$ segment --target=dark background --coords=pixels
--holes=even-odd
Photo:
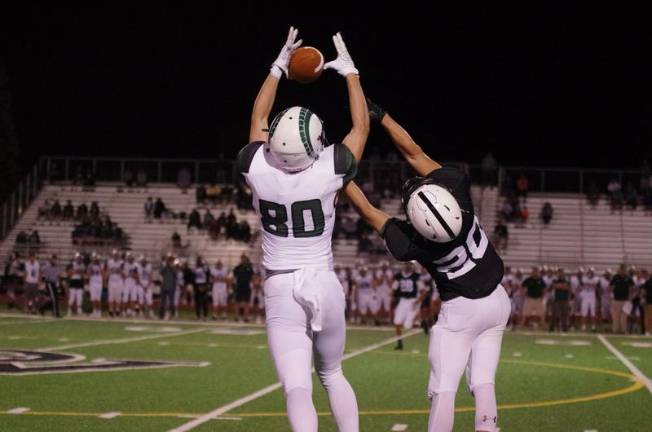
[[[282,45],[290,24],[299,27],[304,44],[319,47],[329,61],[335,55],[330,36],[341,30],[362,77],[365,92],[391,112],[435,159],[477,161],[490,150],[501,164],[516,165],[637,168],[652,151],[652,34],[648,9],[610,9],[564,4],[528,9],[467,8],[463,11],[433,11],[401,2],[401,11],[374,2],[360,15],[332,5],[322,5],[347,13],[300,15],[298,6],[290,10],[261,10],[256,4],[243,1],[233,4],[198,5],[191,1],[172,7],[153,4],[64,6],[17,3],[0,13],[0,87],[10,92],[15,141],[4,139],[0,159],[18,148],[18,167],[27,167],[42,154],[171,157],[232,157],[247,139],[250,108],[260,85]],[[289,104],[304,104],[325,119],[330,141],[341,139],[349,126],[344,80],[329,70],[317,83],[305,86],[283,80],[274,112]],[[389,151],[391,145],[380,131],[374,129],[369,144]]]

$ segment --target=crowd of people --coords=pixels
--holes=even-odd
[[[168,319],[178,316],[180,308],[194,311],[197,320],[240,320],[247,322],[261,322],[264,318],[263,268],[255,265],[243,254],[237,266],[230,268],[219,261],[210,264],[199,256],[193,259],[178,258],[171,253],[163,256],[157,262],[150,262],[147,257],[116,250],[108,258],[93,254],[76,254],[70,263],[60,263],[55,255],[41,263],[32,252],[25,260],[16,255],[12,256],[4,270],[3,283],[9,306],[30,313],[44,313],[50,308],[55,315],[61,315],[60,299],[67,297],[67,315],[81,314],[83,305],[88,314],[95,317],[142,317]],[[512,313],[510,324],[512,329],[530,327],[553,331],[610,331],[614,333],[650,333],[652,329],[652,276],[647,270],[621,265],[615,273],[610,268],[598,273],[593,267],[572,272],[550,266],[535,267],[530,270],[506,268],[502,283],[511,297]],[[367,325],[386,325],[392,323],[397,300],[395,295],[400,280],[412,278],[418,281],[420,291],[424,292],[414,304],[415,320],[426,332],[436,319],[441,304],[435,281],[416,264],[408,263],[395,268],[385,261],[375,264],[360,261],[351,266],[336,266],[335,271],[344,289],[346,300],[346,314],[351,323]]]
[[[610,268],[598,273],[594,268],[579,268],[573,272],[568,272],[561,268],[545,266],[532,268],[528,276],[525,269],[512,270],[507,266],[502,283],[510,295],[512,303],[511,327],[531,325],[545,327],[550,331],[560,330],[609,331],[616,333],[642,333],[649,334],[652,330],[652,277],[646,269],[638,269],[621,265],[615,274]]]

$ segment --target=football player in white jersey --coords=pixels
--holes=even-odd
[[[135,261],[133,254],[129,251],[126,256],[126,261],[124,264],[124,269],[125,279],[122,302],[122,313],[126,316],[132,316],[134,312],[133,308],[136,296],[138,281],[138,265]]]
[[[101,317],[101,298],[104,281],[105,272],[99,256],[94,251],[91,256],[91,262],[87,269],[86,273],[89,281],[89,290],[92,307],[92,312],[91,316],[98,318]]]
[[[358,412],[355,394],[342,372],[341,362],[345,343],[344,297],[341,286],[333,270],[331,239],[335,220],[335,205],[338,192],[356,173],[357,161],[361,158],[369,130],[369,117],[357,70],[340,35],[333,36],[338,58],[324,65],[324,69],[333,69],[346,78],[353,127],[342,143],[328,146],[322,120],[308,109],[300,107],[288,108],[277,115],[269,127],[268,122],[281,76],[287,75],[291,54],[302,42],[296,40],[298,31],[291,27],[287,40],[257,96],[251,117],[250,142],[238,155],[238,168],[252,192],[254,209],[261,216],[263,263],[267,276],[264,283],[267,333],[270,350],[279,378],[283,385],[290,425],[293,431],[311,432],[317,430],[317,415],[312,400],[311,358],[314,351],[316,371],[329,397],[330,407],[340,431],[358,431]]]
[[[120,314],[124,284],[123,262],[118,251],[113,249],[111,258],[107,261],[106,270],[108,274],[108,291],[109,313],[110,317],[116,317]]]
[[[376,300],[375,295],[374,278],[367,266],[361,266],[353,278],[354,290],[355,294],[357,323],[368,324],[372,318],[375,310],[375,304]]]
[[[392,307],[391,308],[392,298],[392,285],[394,277],[394,272],[390,269],[388,261],[383,260],[375,273],[375,284],[379,318],[383,320],[387,320],[391,319]]]
[[[83,258],[81,254],[77,252],[72,262],[68,267],[67,271],[68,273],[69,287],[68,316],[76,315],[81,312],[82,305],[84,284],[85,266],[83,262]]]
[[[586,330],[590,323],[592,332],[596,330],[597,304],[597,294],[600,284],[600,279],[594,272],[594,268],[589,268],[586,274],[581,278],[580,304],[581,314],[583,321],[582,326],[582,330]]]
[[[398,149],[419,175],[404,183],[402,192],[403,208],[408,220],[393,218],[371,204],[353,181],[345,187],[345,192],[355,209],[372,228],[381,234],[390,253],[398,260],[403,262],[415,260],[429,272],[437,284],[443,304],[439,319],[430,331],[429,356],[431,368],[428,389],[431,405],[428,432],[451,432],[453,428],[455,397],[462,375],[467,372],[467,382],[475,400],[475,431],[497,431],[497,407],[494,382],[500,355],[502,339],[511,310],[509,296],[501,284],[504,270],[504,264],[479,223],[471,198],[471,180],[464,171],[454,166],[442,166],[428,157],[403,128],[379,107],[369,101],[370,114],[379,121]]]
[[[34,299],[37,297],[38,289],[41,279],[41,273],[40,264],[34,252],[30,252],[29,259],[24,262],[24,289],[27,302],[26,309],[27,313],[33,313],[37,310],[34,304]]]
[[[210,267],[210,273],[212,284],[212,302],[213,310],[212,319],[214,320],[218,319],[218,315],[221,313],[222,319],[226,319],[226,315],[228,304],[228,288],[227,281],[228,271],[219,259],[214,266]]]
[[[145,317],[154,318],[153,303],[152,278],[153,269],[146,256],[142,255],[139,258],[139,262],[137,267],[138,275],[137,295],[136,295],[139,308],[139,314],[144,313]]]

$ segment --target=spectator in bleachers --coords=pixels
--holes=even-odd
[[[599,189],[597,183],[593,180],[589,186],[587,193],[587,199],[592,208],[596,207],[599,201],[600,195]]]
[[[15,242],[18,245],[23,245],[28,243],[29,241],[29,239],[27,233],[24,231],[22,230],[17,234]]]
[[[210,210],[207,210],[203,218],[203,225],[206,229],[215,221],[215,217],[213,215]]]
[[[643,201],[643,205],[646,212],[652,212],[652,187],[650,187],[643,196],[642,201]],[[652,177],[650,177],[651,181],[652,183]]]
[[[513,212],[513,208],[508,199],[506,198],[501,205],[500,210],[499,212],[501,217],[506,220],[509,220],[511,217]]]
[[[246,220],[244,220],[239,224],[238,235],[237,241],[238,240],[245,242],[249,242],[251,239],[251,231],[250,226]]]
[[[181,246],[181,237],[176,231],[172,234],[171,238],[171,242],[173,247],[176,248],[180,248]]]
[[[166,211],[166,207],[161,198],[159,196],[154,204],[154,208],[153,213],[155,219],[160,219],[165,211]]]
[[[99,218],[100,214],[100,209],[98,203],[95,201],[94,200],[91,204],[89,212],[91,218]]]
[[[202,228],[201,217],[197,209],[193,209],[188,218],[187,229],[195,228],[199,230],[203,229]]]
[[[497,250],[501,251],[506,249],[508,245],[509,235],[508,227],[503,219],[501,219],[494,228],[494,245]]]
[[[517,197],[521,197],[525,200],[527,199],[527,195],[529,187],[529,182],[527,177],[523,174],[522,174],[517,178],[516,185],[516,193]]]
[[[48,199],[46,199],[42,205],[38,209],[38,218],[40,219],[44,219],[42,218],[48,219],[50,218],[51,210],[52,206]]]
[[[136,185],[139,187],[146,187],[147,183],[147,176],[146,171],[142,168],[141,168],[137,171],[136,178]]]
[[[41,243],[40,236],[38,230],[33,230],[29,236],[28,240],[29,244],[36,245],[40,244]]]
[[[69,199],[63,209],[63,218],[64,220],[68,220],[73,219],[74,215],[74,208],[70,200]]]
[[[252,195],[251,191],[249,187],[245,185],[240,185],[237,190],[236,195],[236,204],[238,208],[242,210],[249,210],[253,209],[252,204]]]
[[[124,183],[125,181],[126,186],[130,188],[133,187],[135,180],[133,171],[129,168],[128,168],[124,171],[123,178]]]
[[[482,186],[484,187],[488,186],[492,187],[496,185],[497,181],[497,171],[498,167],[496,159],[495,159],[490,151],[481,161],[482,181]]]
[[[217,218],[216,222],[218,230],[221,232],[225,230],[227,222],[227,218],[225,212],[221,212],[219,217]]]
[[[540,217],[544,224],[545,225],[549,225],[553,217],[554,211],[553,207],[552,206],[549,202],[545,202],[542,208],[540,213]]]
[[[636,190],[631,180],[627,185],[625,199],[625,205],[631,210],[635,211],[638,205],[638,195]]]
[[[60,203],[58,199],[56,199],[50,210],[50,218],[55,219],[59,219],[62,215],[62,208]]]
[[[187,167],[184,167],[179,170],[177,177],[177,184],[179,188],[181,188],[183,193],[186,193],[187,189],[189,189],[192,183],[192,179],[191,174]]]
[[[622,210],[623,202],[623,195],[621,183],[616,179],[614,179],[608,183],[607,189],[609,194],[611,206],[612,211],[618,210]]]
[[[77,209],[76,216],[77,221],[78,220],[83,220],[88,214],[88,207],[85,203],[82,203],[82,205],[81,203]]]
[[[146,202],[144,206],[144,210],[146,219],[149,219],[153,218],[154,214],[154,203],[152,197],[148,197]]]
[[[208,201],[212,202],[211,203],[215,204],[220,200],[221,194],[221,188],[217,185],[214,182],[207,190],[206,192]]]
[[[203,185],[199,185],[196,189],[195,196],[196,194],[196,203],[199,204],[204,204],[206,200],[207,196],[207,194],[206,187]]]
[[[527,206],[525,205],[521,206],[520,219],[523,224],[527,223],[527,222],[529,218],[529,210]]]

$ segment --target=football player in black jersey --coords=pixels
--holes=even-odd
[[[398,149],[419,175],[405,183],[402,191],[403,205],[407,220],[393,218],[371,205],[357,185],[351,181],[344,190],[356,210],[384,239],[391,254],[400,261],[416,260],[431,274],[437,286],[443,303],[438,320],[430,332],[429,355],[431,370],[427,393],[432,402],[428,427],[428,432],[451,431],[453,427],[455,397],[462,374],[467,370],[467,381],[475,400],[475,431],[495,431],[497,415],[494,381],[499,358],[502,338],[510,313],[510,299],[500,283],[503,275],[503,262],[489,242],[474,213],[470,190],[470,178],[462,171],[454,167],[442,166],[428,157],[403,128],[379,107],[368,100],[370,116],[382,125]]]
[[[425,297],[426,291],[420,275],[415,271],[414,266],[411,262],[406,262],[402,271],[395,274],[392,288],[395,292],[399,300],[394,312],[394,317],[393,321],[395,326],[396,335],[400,337],[402,333],[403,328],[408,330],[412,328],[415,319],[420,310],[420,306]],[[403,350],[403,340],[399,339],[395,348],[398,350]]]

